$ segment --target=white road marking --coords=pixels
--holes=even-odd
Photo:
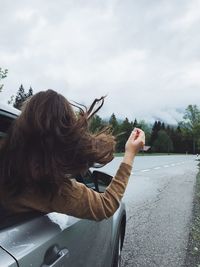
[[[173,163],[164,165],[160,167],[161,166],[154,167],[154,168],[139,170],[140,169],[135,169],[133,173],[132,171],[131,174],[132,176],[135,172],[139,171],[140,172],[147,172],[153,170],[157,170],[163,168],[167,168],[171,166],[181,165],[182,164],[186,162],[179,162],[177,163]]]
[[[147,172],[151,170],[149,169],[143,169],[145,170],[141,170],[141,172]]]

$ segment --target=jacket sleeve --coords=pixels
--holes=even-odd
[[[98,221],[104,219],[108,218],[113,215],[118,208],[121,199],[125,191],[131,171],[132,167],[129,165],[122,162],[116,174],[112,180],[110,184],[106,189],[104,193],[98,193],[82,184],[78,182],[70,180],[65,183],[59,194],[54,197],[51,203],[49,208],[53,211],[67,214],[75,217],[94,220]]]

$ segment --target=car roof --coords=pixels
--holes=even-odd
[[[0,111],[4,111],[4,112],[12,114],[18,116],[20,115],[21,111],[17,109],[10,105],[5,104],[0,102]]]

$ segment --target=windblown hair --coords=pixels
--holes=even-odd
[[[115,141],[109,129],[105,129],[95,135],[90,133],[88,129],[88,122],[102,106],[104,102],[104,96],[99,99],[95,99],[89,109],[82,105],[69,103],[62,95],[52,90],[46,90],[38,93],[31,97],[22,109],[22,113],[15,121],[10,129],[6,138],[0,149],[0,196],[4,195],[3,192],[8,196],[15,196],[20,194],[30,187],[43,194],[56,194],[66,178],[67,175],[74,175],[84,173],[90,167],[95,167],[97,164],[104,165],[112,160],[115,146]],[[72,106],[78,107],[79,111],[75,112]]]

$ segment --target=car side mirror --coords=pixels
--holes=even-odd
[[[106,188],[111,182],[113,177],[103,172],[99,171],[93,171],[92,176],[94,180],[95,186],[98,192],[104,192]]]

